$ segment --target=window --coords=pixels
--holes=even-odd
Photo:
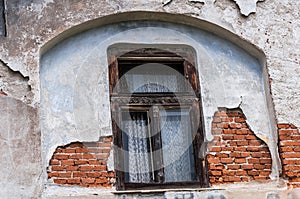
[[[200,156],[200,151],[203,141],[203,135],[201,123],[201,107],[199,83],[196,70],[192,62],[173,52],[152,48],[145,48],[134,51],[130,51],[119,56],[120,52],[109,52],[110,95],[115,149],[115,158],[117,189],[122,190],[128,189],[157,188],[169,188],[182,186],[195,187],[202,187],[207,186],[207,179],[204,159]],[[184,52],[177,49],[182,54]]]

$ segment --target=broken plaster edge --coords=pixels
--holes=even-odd
[[[240,10],[240,12],[243,16],[247,17],[251,14],[256,12],[257,4],[256,6],[257,2],[262,2],[266,0],[245,0],[247,1],[243,0],[231,0],[234,1],[236,3]]]
[[[233,106],[217,107],[214,112],[215,113],[210,113],[211,116],[206,118],[207,122],[206,120],[205,124],[210,124],[209,126],[205,125],[204,124],[206,132],[205,135],[205,140],[206,144],[203,144],[206,146],[211,143],[214,139],[214,135],[212,131],[212,126],[214,114],[222,109],[230,110],[231,109],[240,109],[245,116],[246,117],[246,123],[249,128],[253,133],[256,136],[266,144],[270,152],[272,161],[272,171],[270,175],[269,176],[271,180],[278,180],[280,176],[281,170],[281,166],[280,155],[279,157],[277,142],[276,143],[272,143],[273,139],[268,138],[267,136],[259,132],[254,128],[252,127],[256,126],[252,124],[252,122],[247,119],[248,118],[242,107],[242,100],[237,106]],[[209,147],[205,147],[207,148],[202,151],[206,151],[205,152],[204,156],[209,153]]]
[[[104,197],[110,197],[114,198],[114,194],[111,192],[116,190],[115,189],[114,187],[108,188],[90,188],[75,186],[67,186],[54,184],[46,183],[44,189],[42,193],[42,198],[45,199],[59,198],[61,197],[65,198],[68,197],[80,197],[80,196],[84,198],[91,197],[97,197],[101,196],[101,198]]]

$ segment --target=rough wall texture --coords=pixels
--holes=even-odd
[[[236,110],[225,110],[216,112],[212,125],[212,130],[214,134],[214,140],[207,149],[210,151],[207,156],[210,184],[215,185],[225,183],[242,182],[246,182],[254,180],[268,180],[271,172],[271,164],[272,162],[270,153],[266,144],[256,136],[249,128],[246,122],[246,118],[239,108]]]
[[[265,90],[264,79],[268,77],[264,70],[264,66],[259,62],[257,57],[253,56],[246,51],[224,39],[193,27],[169,23],[164,23],[156,21],[140,21],[138,22],[124,22],[93,29],[74,36],[58,44],[43,55],[40,64],[41,97],[43,136],[43,149],[47,163],[57,145],[65,145],[78,140],[87,141],[93,141],[104,135],[112,135],[110,120],[110,107],[108,83],[107,50],[113,48],[119,49],[129,47],[136,49],[152,46],[163,49],[167,48],[174,49],[179,48],[195,52],[196,67],[199,75],[203,108],[203,121],[205,128],[205,138],[208,142],[212,140],[211,129],[211,118],[219,106],[232,108],[240,106],[243,110],[248,119],[248,123],[256,134],[264,140],[271,149],[272,158],[274,159],[273,176],[278,176],[279,158],[276,145],[277,131],[271,128],[275,126],[275,121],[270,119],[266,101],[271,100],[269,93]]]
[[[300,127],[299,120],[296,118],[299,113],[299,97],[300,89],[296,82],[299,78],[299,58],[300,51],[297,47],[300,41],[298,13],[299,1],[270,1],[257,3],[256,13],[246,18],[241,16],[237,6],[232,0],[207,0],[203,3],[191,2],[186,0],[182,1],[173,1],[164,6],[161,1],[156,0],[123,2],[125,1],[116,1],[113,3],[109,1],[59,1],[45,0],[37,2],[26,0],[15,0],[11,1],[7,1],[8,37],[1,37],[1,58],[14,70],[18,70],[25,76],[29,75],[30,81],[34,94],[31,98],[32,104],[39,103],[39,80],[38,76],[39,70],[38,66],[39,62],[39,49],[49,40],[68,28],[86,21],[111,14],[138,10],[143,11],[150,11],[165,12],[188,15],[215,23],[232,31],[242,38],[247,40],[259,47],[266,53],[268,70],[270,74],[272,91],[277,119],[282,123],[290,122]]]
[[[279,143],[281,155],[283,166],[283,177],[284,177],[288,180],[289,184],[293,187],[300,187],[300,131],[297,127],[292,124],[280,124],[278,125],[279,131]]]
[[[10,69],[5,63],[0,60],[0,91],[4,92],[5,93],[9,96],[17,99],[21,99],[23,101],[28,102],[32,96],[30,96],[30,87],[28,84],[29,78],[27,77],[22,76],[19,72],[15,72]]]
[[[0,94],[0,160],[1,164],[0,171],[1,176],[0,187],[0,198],[39,198],[42,190],[42,181],[41,177],[42,173],[41,153],[40,127],[39,126],[39,117],[37,109],[30,107],[18,100],[16,100],[10,97],[6,97]]]
[[[8,98],[3,105],[1,117],[6,117],[8,112],[12,111],[10,119],[1,120],[1,132],[5,132],[6,137],[14,138],[19,136],[23,139],[18,139],[22,151],[31,150],[35,152],[20,156],[23,163],[32,159],[26,155],[38,154],[41,150],[38,143],[38,135],[34,138],[35,144],[29,146],[24,143],[31,143],[33,134],[25,133],[34,121],[38,123],[36,112],[40,110],[40,55],[46,51],[41,51],[42,47],[54,38],[70,28],[87,21],[107,16],[113,14],[136,11],[150,11],[164,13],[182,14],[186,16],[191,16],[195,19],[200,19],[211,22],[231,31],[243,40],[246,40],[263,50],[266,56],[267,71],[271,78],[266,81],[271,83],[271,90],[275,111],[270,117],[276,117],[280,124],[290,123],[296,125],[284,128],[280,132],[280,145],[284,167],[284,175],[292,186],[297,187],[298,175],[291,171],[298,169],[298,157],[290,158],[297,155],[297,143],[289,139],[297,139],[294,135],[300,126],[299,116],[300,112],[300,85],[298,81],[300,77],[299,59],[300,55],[300,28],[299,13],[300,1],[279,1],[273,0],[257,3],[257,0],[246,1],[236,0],[203,0],[161,1],[157,0],[117,1],[101,0],[97,1],[91,0],[62,1],[50,0],[6,0],[6,25],[7,37],[0,36],[0,82],[1,92],[26,103],[37,109],[32,109],[18,101]],[[39,166],[40,156],[36,155],[34,160],[28,163],[29,167],[24,171],[24,167],[20,168],[17,160],[10,158],[8,162],[7,158],[21,153],[18,148],[9,147],[10,151],[5,150],[2,154],[3,161],[8,163],[1,171],[2,182],[14,182],[13,184],[7,183],[3,184],[3,196],[11,193],[10,198],[31,197],[35,197],[40,190],[34,186],[42,182],[34,183],[39,180],[40,170],[45,168]],[[287,197],[281,195],[276,191],[277,185],[272,184],[258,194],[262,198],[270,198]],[[121,20],[137,20],[141,17],[148,18],[154,17],[154,13],[147,15],[140,15],[136,17],[129,18],[125,17]],[[83,25],[65,34],[70,35],[85,29]],[[15,171],[23,171],[27,174],[19,178],[15,177]],[[300,195],[298,191],[289,194],[289,198],[296,198]],[[26,113],[22,112],[23,108],[30,109],[33,113]],[[240,14],[247,15],[256,8],[256,13],[245,17]],[[294,136],[282,136],[286,130]],[[248,192],[244,197],[253,197],[253,192]],[[237,188],[235,194],[246,192]],[[277,145],[276,137],[269,142]],[[0,30],[3,32],[3,20],[2,18]],[[171,194],[165,194],[170,198],[175,196]],[[231,194],[223,195],[233,199]],[[23,113],[23,115],[17,115],[15,111]],[[109,19],[105,22],[109,23],[114,20]],[[4,146],[8,139],[3,139]],[[68,193],[78,193],[75,190]],[[10,123],[10,129],[6,128]],[[79,136],[72,139],[77,140]],[[285,146],[287,143],[290,147]]]
[[[112,140],[111,136],[106,138],[100,138],[99,142],[89,143],[72,143],[66,146],[58,147],[52,157],[49,163],[48,172],[48,178],[57,184],[71,185],[75,185],[85,187],[111,187],[114,183],[114,171],[108,171],[107,164],[112,145]]]

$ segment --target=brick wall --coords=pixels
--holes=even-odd
[[[300,129],[299,129],[295,126],[291,124],[278,124],[279,136],[279,148],[282,161],[283,171],[283,177],[287,179],[290,186],[300,188]]]
[[[78,142],[57,148],[52,157],[49,163],[48,174],[48,178],[54,182],[54,183],[68,185],[76,185],[84,187],[111,187],[114,183],[114,172],[107,170],[107,161],[112,145],[112,137],[107,137],[105,138],[101,138],[99,142],[87,143],[82,143]]]
[[[209,153],[207,157],[209,172],[209,179],[211,184],[215,185],[223,183],[246,182],[254,180],[268,180],[271,172],[271,158],[269,150],[266,144],[256,136],[249,128],[246,122],[246,118],[240,109],[230,110],[226,109],[215,113],[212,125],[212,129],[214,137],[214,141],[209,146]]]
[[[271,172],[271,158],[269,150],[266,144],[256,136],[247,125],[245,116],[239,109],[231,110],[225,109],[215,113],[212,125],[212,130],[214,137],[213,142],[208,145],[209,152],[207,156],[209,178],[211,185],[215,185],[224,183],[245,182],[256,180],[268,180]],[[72,143],[68,145],[57,148],[52,157],[49,163],[48,174],[48,178],[57,184],[72,185],[76,185],[84,187],[109,187],[113,186],[115,181],[114,172],[107,170],[107,160],[111,150],[112,144],[112,137],[107,137],[99,139],[99,142],[89,143]],[[279,124],[279,148],[283,164],[283,175],[292,187],[300,187],[300,130],[292,124]]]

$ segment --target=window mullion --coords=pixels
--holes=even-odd
[[[155,176],[154,157],[153,142],[152,135],[151,131],[152,132],[151,115],[150,111],[147,111],[148,128],[148,136],[147,134],[149,141],[149,147],[150,147],[149,151],[150,155],[151,172],[151,176],[153,183],[155,180]]]
[[[151,119],[151,128],[153,149],[154,159],[154,166],[155,182],[162,183],[163,181],[164,176],[163,163],[162,144],[161,137],[160,125],[159,110],[158,106],[154,105],[153,107],[152,105],[151,114],[152,118]]]

